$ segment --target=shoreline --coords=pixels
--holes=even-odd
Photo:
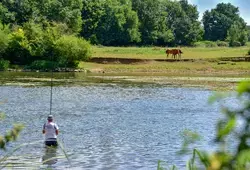
[[[145,63],[154,62],[152,61],[161,62],[192,62],[199,61],[216,62],[229,62],[227,61],[236,62],[250,62],[250,56],[247,56],[243,57],[229,57],[211,58],[207,58],[201,59],[203,58],[197,59],[184,58],[176,59],[169,58],[163,59],[162,58],[156,59],[147,59],[131,58],[127,58],[109,57],[93,57],[87,61],[87,62],[103,64],[130,64]],[[224,63],[220,63],[222,64]]]
[[[105,85],[114,85],[129,86],[133,85],[138,86],[150,85],[183,88],[201,88],[214,91],[224,91],[235,90],[237,85],[241,81],[250,81],[250,76],[246,77],[232,76],[203,76],[199,75],[193,76],[189,75],[166,75],[134,74],[96,74],[90,73],[86,74],[79,72],[70,74],[68,73],[58,73],[60,72],[54,74],[53,80],[55,86],[82,86]],[[8,74],[8,71],[5,76],[1,76],[0,81],[1,82],[0,86],[20,86],[24,87],[45,86],[50,86],[50,73],[42,74],[35,72],[31,72],[23,73],[19,74],[15,72]]]

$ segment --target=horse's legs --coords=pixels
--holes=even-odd
[[[181,55],[179,53],[178,55],[178,59],[181,59]]]

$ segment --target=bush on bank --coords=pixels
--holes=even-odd
[[[4,25],[0,23],[0,59],[1,57],[7,48],[10,40],[9,34],[10,32],[9,26],[8,25]]]
[[[200,42],[196,42],[192,45],[195,47],[218,47],[217,43],[213,41],[198,41]]]
[[[4,59],[9,61],[11,65],[25,65],[30,68],[39,69],[49,69],[51,61],[57,62],[59,67],[72,67],[74,68],[78,66],[78,62],[87,60],[91,56],[90,47],[90,43],[83,39],[69,34],[66,24],[54,23],[49,23],[48,22],[46,26],[32,22],[28,22],[21,26],[13,26],[11,31],[2,28],[9,28],[6,26],[0,25],[0,58]],[[6,63],[4,66],[6,67]]]
[[[0,59],[0,71],[4,71],[8,69],[9,67],[10,62],[7,60]]]
[[[52,69],[53,68],[59,67],[57,66],[59,65],[55,62],[44,60],[37,60],[35,61],[34,61],[29,65],[24,68],[27,69],[38,70],[42,70],[46,71],[47,69],[47,71]]]
[[[218,41],[216,42],[218,47],[229,47],[229,43],[225,41]]]
[[[76,37],[71,35],[65,35],[56,41],[54,48],[54,52],[55,60],[58,61],[59,65],[59,66],[63,67],[64,66],[72,67],[74,68],[78,66],[80,60],[81,61],[85,61],[89,59],[91,55],[90,48],[90,43],[85,40],[81,38]]]

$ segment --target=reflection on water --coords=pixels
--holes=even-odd
[[[42,158],[42,163],[48,165],[48,168],[52,165],[57,163],[58,159],[57,161],[57,147],[45,147],[45,152]]]
[[[218,117],[218,107],[207,105],[207,100],[212,92],[206,90],[193,88],[174,88],[161,86],[128,84],[106,83],[99,84],[97,83],[90,86],[78,85],[65,86],[67,85],[57,86],[53,88],[53,107],[52,112],[60,129],[59,140],[62,141],[65,151],[69,156],[70,162],[66,159],[62,150],[58,148],[56,150],[44,150],[43,144],[29,146],[20,149],[12,156],[19,159],[9,160],[13,163],[27,163],[24,165],[22,164],[18,167],[23,167],[32,166],[32,163],[46,163],[42,166],[49,166],[55,169],[83,169],[88,170],[97,169],[108,170],[112,169],[119,170],[156,169],[158,160],[166,161],[170,165],[175,164],[182,169],[186,164],[186,159],[180,158],[176,153],[181,147],[182,141],[181,134],[186,128],[200,133],[203,137],[201,141],[196,145],[196,148],[207,149],[213,149],[212,142],[214,135],[214,125]],[[18,141],[7,147],[14,148],[20,144],[30,141],[37,141],[43,138],[41,131],[49,112],[50,92],[50,87],[46,86],[23,87],[21,86],[0,86],[0,101],[8,100],[5,104],[0,105],[0,110],[6,113],[6,118],[4,122],[0,124],[0,130],[3,132],[10,128],[13,122],[24,123],[25,127]],[[49,158],[57,157],[57,159],[49,159]]]

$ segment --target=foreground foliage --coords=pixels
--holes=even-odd
[[[24,126],[21,124],[14,124],[13,128],[6,132],[3,136],[1,134],[0,137],[0,149],[2,149],[6,150],[6,146],[7,144],[16,140],[17,140],[17,138]],[[4,113],[0,113],[0,121],[1,121],[5,118],[5,114]],[[1,164],[1,160],[0,158],[0,162]]]
[[[217,100],[222,101],[222,107],[223,119],[218,122],[217,125],[216,137],[215,142],[218,144],[219,148],[216,152],[212,153],[201,151],[194,149],[192,158],[190,160],[187,165],[187,169],[194,170],[204,168],[210,170],[233,170],[231,169],[240,170],[246,170],[250,168],[250,144],[249,142],[250,138],[250,134],[249,130],[250,126],[250,82],[241,82],[237,89],[237,98],[241,103],[239,107],[232,109],[234,108],[224,107],[223,102],[224,96],[218,95],[214,96],[209,100],[213,102]],[[184,141],[184,148],[186,148],[189,144],[194,142],[197,136],[191,133],[188,134],[189,139]],[[230,144],[229,141],[233,141],[234,145],[233,150],[229,148]],[[164,169],[159,162],[158,166],[158,170]],[[177,167],[172,167],[173,170]]]

